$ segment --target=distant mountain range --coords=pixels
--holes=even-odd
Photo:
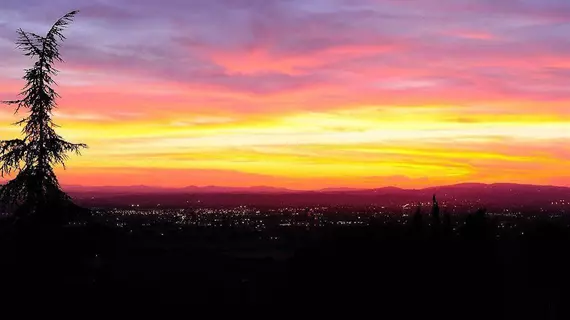
[[[152,207],[160,204],[164,206],[183,206],[189,204],[198,204],[206,206],[234,206],[239,205],[284,206],[345,205],[397,205],[430,201],[434,193],[442,201],[458,203],[465,202],[479,203],[483,206],[513,207],[520,206],[540,206],[563,200],[570,203],[570,188],[566,187],[527,185],[502,183],[494,184],[465,183],[461,184],[415,189],[404,189],[393,187],[387,187],[372,189],[332,188],[310,191],[295,190],[262,186],[248,187],[230,187],[208,186],[204,187],[190,186],[182,188],[168,188],[141,186],[111,187],[63,186],[65,190],[81,204],[89,206],[121,206],[133,204]]]
[[[94,193],[98,194],[102,193],[111,194],[145,194],[150,193],[154,194],[175,193],[285,193],[298,192],[290,189],[261,186],[245,187],[231,187],[209,186],[197,187],[199,186],[190,186],[178,188],[155,187],[142,185],[130,186],[87,186],[70,185],[62,187],[66,192],[73,193]]]
[[[535,187],[537,186],[510,184],[490,184],[490,185],[474,183],[466,183],[453,185],[418,189],[406,189],[395,187],[385,187],[369,189],[363,188],[350,188],[346,187],[332,188],[327,188],[312,190],[299,190],[266,186],[238,187],[208,186],[190,186],[177,188],[161,187],[156,187],[143,185],[123,186],[92,186],[70,185],[63,186],[63,189],[67,192],[75,193],[80,192],[90,193],[129,194],[146,194],[151,193],[155,194],[170,193],[196,193],[200,194],[207,193],[254,194],[277,193],[340,193],[371,192],[375,193],[419,191],[426,190],[451,189],[469,189],[487,187],[496,187],[502,185],[516,187]]]

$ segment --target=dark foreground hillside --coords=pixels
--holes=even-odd
[[[377,317],[398,318],[413,316],[447,318],[566,319],[570,292],[570,234],[566,226],[537,222],[523,231],[499,239],[467,230],[460,234],[445,234],[399,226],[372,225],[364,227],[345,227],[283,230],[279,241],[260,239],[257,234],[230,228],[183,228],[167,226],[129,229],[109,227],[93,223],[86,226],[20,231],[3,225],[0,243],[1,300],[6,305],[95,307],[99,310],[120,307],[145,308],[179,306],[270,306],[289,311],[310,309],[324,311],[370,309]],[[217,312],[233,310],[218,308]]]

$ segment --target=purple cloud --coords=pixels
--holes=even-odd
[[[395,79],[405,79],[409,84],[420,79],[444,79],[418,91],[418,95],[426,97],[434,96],[451,88],[465,91],[479,97],[487,90],[489,97],[516,94],[530,99],[545,100],[570,98],[562,89],[570,84],[565,65],[558,62],[569,52],[570,42],[565,36],[570,30],[570,3],[559,0],[492,1],[442,0],[398,1],[360,0],[356,1],[288,0],[216,0],[114,1],[60,0],[53,2],[5,0],[0,11],[0,53],[12,65],[25,65],[25,60],[8,43],[14,41],[16,29],[21,26],[30,31],[44,30],[50,22],[67,10],[78,8],[82,11],[63,50],[69,67],[114,75],[154,78],[161,81],[203,86],[256,95],[270,94],[301,90],[317,86],[345,88],[359,85],[366,94],[386,94],[387,86],[374,84]],[[236,64],[255,53],[264,55],[259,67],[248,73],[233,70],[226,60]],[[552,81],[548,87],[543,84],[545,77]],[[265,62],[273,64],[263,70]]]

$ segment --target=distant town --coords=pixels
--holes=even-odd
[[[407,203],[400,206],[329,206],[265,208],[250,206],[243,206],[220,208],[209,208],[196,206],[185,208],[160,208],[159,204],[154,208],[142,208],[137,204],[132,204],[130,208],[102,208],[94,209],[95,216],[106,224],[121,228],[134,229],[155,229],[161,233],[192,228],[229,228],[258,233],[270,240],[278,240],[280,235],[288,229],[303,230],[309,231],[321,228],[334,227],[356,227],[377,224],[396,227],[404,227],[410,224],[414,215],[418,213],[425,216],[427,227],[431,224],[429,219],[432,202],[425,201],[420,203]],[[496,237],[510,236],[518,234],[525,235],[523,229],[537,220],[548,220],[557,224],[570,228],[570,215],[567,214],[570,204],[564,200],[553,202],[548,207],[525,207],[494,209],[486,212],[495,225]],[[465,201],[448,201],[440,204],[442,214],[449,216],[452,230],[456,234],[465,222],[465,217],[479,209],[478,204]],[[73,223],[81,225],[81,220]]]

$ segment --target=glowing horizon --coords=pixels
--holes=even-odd
[[[67,32],[68,38],[61,50],[66,63],[58,65],[61,98],[55,116],[62,135],[70,141],[89,144],[82,157],[72,156],[65,171],[58,169],[60,183],[70,185],[233,186],[270,186],[303,189],[394,186],[412,188],[467,182],[504,182],[570,186],[570,37],[570,3],[561,0],[493,1],[423,0],[419,1],[339,0],[247,0],[139,1],[134,5],[124,1],[60,1],[55,5],[39,0],[7,0],[0,10],[0,100],[14,99],[24,83],[20,76],[31,61],[14,48],[17,28],[43,34],[50,24],[70,9],[82,10]],[[18,137],[20,128],[9,125],[19,119],[7,105],[0,109],[0,138]]]

